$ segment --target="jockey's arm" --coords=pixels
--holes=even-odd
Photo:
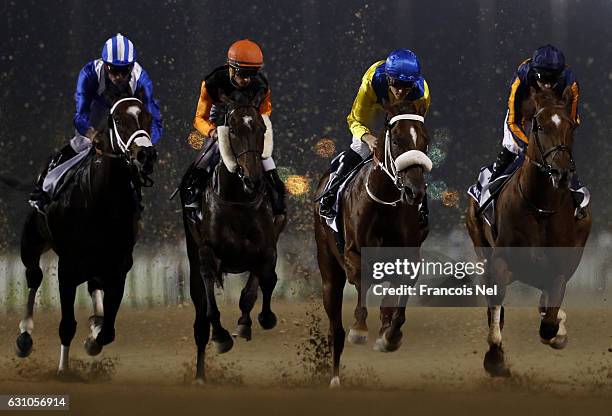
[[[528,144],[528,138],[526,134],[523,130],[520,123],[522,118],[520,107],[522,101],[520,96],[521,84],[521,79],[516,75],[510,87],[510,93],[508,101],[508,109],[507,124],[509,129],[513,136],[513,137],[516,142],[521,141]]]
[[[159,107],[153,96],[153,84],[147,73],[143,69],[137,83],[142,87],[143,93],[143,103],[152,117],[151,136],[151,140],[153,144],[157,144],[163,133],[163,123]]]
[[[262,116],[264,123],[266,127],[266,137],[272,139],[273,135],[273,130],[271,121],[270,116],[272,111],[271,96],[271,92],[269,88],[268,89],[266,95],[259,108],[259,111]]]
[[[370,122],[374,118],[376,110],[375,106],[377,101],[376,94],[372,85],[372,77],[374,73],[371,67],[364,75],[358,92],[352,106],[351,111],[347,117],[348,126],[353,136],[360,139],[365,135],[370,133],[370,129],[365,125]]]
[[[93,62],[90,62],[82,68],[78,76],[75,95],[76,108],[73,119],[73,123],[78,133],[84,136],[95,127],[89,125],[90,110],[93,96],[96,92],[98,85],[98,79]]]
[[[199,133],[206,137],[210,137],[211,133],[217,126],[210,119],[211,109],[213,105],[213,101],[206,89],[205,81],[203,81],[201,85],[201,91],[197,106],[196,112],[193,125]]]
[[[579,82],[575,81],[570,85],[570,90],[572,94],[571,118],[578,126],[580,123],[580,118],[578,112],[578,105],[580,93],[578,83]]]

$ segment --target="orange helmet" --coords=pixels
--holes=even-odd
[[[254,69],[256,70],[263,66],[263,54],[260,47],[254,42],[247,39],[243,39],[232,44],[228,51],[227,56],[229,65],[235,68],[250,69]]]

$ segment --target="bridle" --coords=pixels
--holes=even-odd
[[[231,138],[232,129],[230,125],[231,118],[235,111],[241,108],[250,108],[259,109],[253,105],[232,105],[230,110],[226,112],[224,123],[223,125],[227,127],[229,131],[228,140],[231,153],[236,165],[236,169],[235,173],[242,182],[245,188],[254,191],[256,191],[254,200],[245,202],[220,200],[226,204],[235,205],[252,205],[259,206],[265,191],[263,182],[260,183],[258,188],[256,189],[251,179],[245,176],[244,169],[240,163],[239,158],[244,155],[250,153],[256,153],[256,158],[261,164],[262,154],[261,150],[255,149],[250,147],[243,151],[238,153],[235,150]],[[220,196],[215,194],[218,200]]]
[[[540,126],[538,118],[544,110],[551,108],[558,108],[563,109],[566,107],[559,105],[552,105],[550,106],[543,107],[535,113],[532,119],[532,130],[535,141],[541,161],[542,162],[535,161],[528,157],[526,159],[548,177],[552,177],[553,171],[551,163],[549,163],[548,158],[552,156],[553,160],[557,152],[565,152],[569,153],[570,159],[570,172],[575,172],[575,164],[571,149],[566,145],[562,144],[554,146],[545,151],[543,147],[539,136]],[[544,217],[554,215],[556,211],[543,209],[538,207],[529,200],[523,190],[519,179],[518,186],[519,194],[531,210],[535,212],[538,216]]]
[[[559,108],[564,109],[564,107],[559,105],[553,105],[551,106],[543,107],[535,113],[532,119],[532,129],[538,151],[540,156],[541,162],[535,161],[529,158],[530,163],[537,167],[539,171],[551,177],[553,169],[551,164],[548,162],[548,158],[552,155],[553,160],[557,152],[565,152],[569,153],[570,159],[570,172],[575,172],[575,164],[571,149],[566,145],[562,144],[554,146],[545,151],[543,148],[539,135],[540,125],[538,121],[538,116],[540,116],[544,110],[551,108]]]
[[[415,114],[400,114],[393,117],[387,122],[385,124],[385,134],[384,157],[383,162],[378,161],[374,168],[380,168],[389,178],[400,193],[399,198],[393,201],[384,201],[375,196],[369,187],[369,176],[366,180],[366,192],[371,199],[380,204],[387,205],[395,207],[399,203],[405,199],[405,188],[401,185],[398,173],[400,171],[396,165],[396,158],[394,158],[391,152],[391,137],[390,132],[394,124],[401,120],[410,120],[417,121],[424,123],[425,120],[423,116]]]
[[[134,97],[128,97],[116,101],[109,111],[109,131],[111,148],[114,153],[102,153],[103,156],[114,158],[123,158],[129,167],[136,170],[138,174],[137,182],[139,186],[147,187],[151,187],[154,183],[152,179],[141,171],[140,166],[140,162],[135,158],[130,149],[133,144],[139,147],[152,147],[153,145],[149,133],[143,129],[139,129],[133,132],[127,140],[124,140],[118,130],[114,114],[119,104],[129,101],[133,101],[144,107],[142,101]]]

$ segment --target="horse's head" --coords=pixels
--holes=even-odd
[[[534,115],[532,121],[532,127],[527,151],[527,155],[532,163],[538,167],[540,171],[549,176],[555,188],[568,188],[575,171],[575,164],[572,156],[573,132],[576,126],[574,121],[570,118],[572,103],[572,95],[568,86],[560,100],[553,91],[547,90],[536,91],[533,87],[531,91],[531,101],[534,107]]]
[[[418,106],[413,103],[408,102],[386,107],[389,118],[386,127],[384,146],[377,145],[375,155],[378,160],[383,161],[384,170],[391,178],[402,193],[402,199],[411,204],[419,204],[425,195],[426,187],[424,173],[430,171],[432,167],[432,162],[426,154],[428,146],[428,139],[427,132],[424,126],[424,119],[425,109]]]
[[[272,141],[271,128],[259,112],[258,105],[254,105],[253,102],[246,102],[224,98],[228,110],[225,125],[217,127],[220,153],[224,164],[229,172],[237,174],[242,181],[245,192],[250,193],[256,190],[262,181],[262,159],[272,156]]]
[[[101,149],[104,153],[118,157],[125,157],[129,165],[133,167],[136,174],[137,186],[151,186],[152,182],[150,178],[157,158],[157,154],[152,144],[150,136],[152,117],[138,98],[124,98],[115,102],[110,111],[108,120],[109,142],[101,145],[107,149]]]

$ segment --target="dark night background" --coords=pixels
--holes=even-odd
[[[139,61],[152,77],[165,122],[165,133],[158,145],[160,159],[155,173],[156,187],[146,192],[146,231],[140,244],[171,243],[183,240],[178,203],[166,201],[195,152],[187,143],[203,76],[222,63],[229,44],[247,36],[263,46],[266,72],[272,87],[275,145],[274,157],[284,175],[304,175],[313,187],[330,160],[315,153],[315,146],[321,138],[332,138],[338,150],[347,147],[351,137],[345,121],[365,69],[397,47],[406,47],[416,51],[431,89],[432,103],[427,125],[438,163],[429,179],[433,199],[443,191],[460,195],[457,203],[433,200],[431,219],[435,231],[442,235],[463,223],[467,186],[475,180],[479,167],[492,161],[500,146],[509,84],[514,70],[536,47],[549,42],[561,48],[580,81],[582,125],[577,132],[574,151],[581,179],[589,186],[593,195],[594,232],[611,229],[609,174],[612,154],[610,98],[612,91],[612,2],[591,0],[498,1],[494,0],[361,2],[355,1],[151,1],[146,2],[2,0],[0,6],[2,16],[0,66],[0,173],[31,183],[46,158],[72,137],[73,95],[78,71],[87,61],[98,58],[104,41],[119,31],[134,42]],[[0,192],[0,238],[3,249],[16,249],[28,195],[1,187]],[[291,216],[287,233],[312,240],[310,194],[289,197]]]

